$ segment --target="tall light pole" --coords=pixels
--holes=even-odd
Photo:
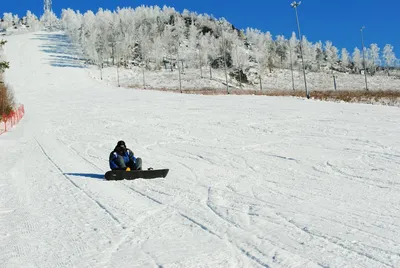
[[[367,74],[366,66],[365,53],[365,48],[364,44],[363,31],[365,28],[365,26],[363,26],[360,31],[361,35],[362,46],[363,52],[363,63],[365,79],[366,89],[366,91],[368,91]]]
[[[44,10],[44,14],[46,14],[47,15],[49,20],[50,20],[49,25],[50,23],[50,29],[52,26],[51,16],[52,10],[52,0],[44,0],[44,4],[43,8]]]
[[[45,13],[47,12],[51,12],[52,10],[52,0],[44,0],[44,4],[43,8]]]
[[[310,97],[308,89],[307,84],[306,76],[304,59],[303,52],[302,41],[303,39],[301,34],[299,21],[298,16],[297,7],[301,4],[301,0],[300,2],[297,2],[295,1],[291,3],[292,8],[296,9],[295,10],[297,23],[299,36],[300,40],[300,49],[302,61],[303,72],[305,85],[306,95],[307,99],[311,98]]]

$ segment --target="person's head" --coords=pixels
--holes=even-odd
[[[121,140],[120,142],[119,140],[114,150],[116,152],[120,155],[124,155],[125,154],[127,150],[125,142]]]
[[[118,141],[117,146],[118,147],[126,148],[126,145],[124,141],[123,140],[119,140],[121,141]]]

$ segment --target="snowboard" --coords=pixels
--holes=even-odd
[[[141,178],[144,179],[164,178],[168,175],[169,169],[152,169],[150,170],[134,170],[130,171],[120,170],[112,170],[105,173],[105,179],[108,180],[132,180]]]

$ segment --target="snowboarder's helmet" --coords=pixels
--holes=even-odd
[[[122,141],[118,141],[117,145],[118,147],[122,147],[126,148],[126,146],[125,142],[121,140]]]

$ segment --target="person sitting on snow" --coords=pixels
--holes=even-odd
[[[110,153],[109,162],[111,170],[128,170],[126,171],[135,170],[142,170],[142,159],[140,158],[136,158],[131,150],[127,148],[125,142],[121,140],[117,144],[113,151]]]

